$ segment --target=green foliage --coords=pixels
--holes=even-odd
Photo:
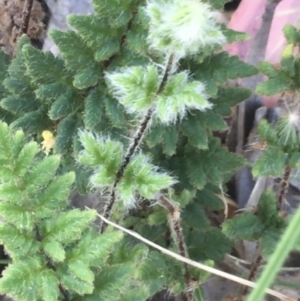
[[[176,182],[171,177],[166,174],[156,172],[157,168],[148,162],[149,161],[147,157],[141,154],[131,158],[131,162],[125,167],[121,178],[118,187],[116,187],[117,194],[123,202],[125,207],[131,207],[135,205],[135,194],[139,193],[142,198],[151,199],[162,190],[165,189]],[[80,138],[84,148],[84,151],[79,155],[78,159],[80,163],[95,168],[95,172],[91,178],[91,185],[104,189],[113,185],[117,174],[121,167],[122,161],[124,157],[122,144],[110,140],[98,139],[94,137],[88,132],[82,132]]]
[[[258,125],[258,132],[259,136],[262,140],[266,142],[270,145],[276,145],[278,140],[276,139],[278,139],[276,131],[272,125],[265,120],[261,120]]]
[[[297,120],[293,121],[294,116],[282,115],[277,123],[275,128],[270,125],[265,119],[261,121],[258,126],[258,133],[261,140],[267,142],[267,146],[262,155],[253,166],[252,172],[255,177],[259,176],[277,176],[282,175],[285,168],[288,165],[294,168],[298,166],[299,158],[299,141],[300,143],[298,132]]]
[[[295,214],[291,219],[288,225],[286,230],[277,244],[275,249],[273,251],[268,264],[264,270],[260,278],[257,283],[257,285],[251,293],[249,297],[249,301],[262,300],[264,296],[266,289],[273,283],[275,279],[277,274],[282,266],[290,251],[295,247],[300,235],[299,227],[300,215],[300,210],[298,209]]]
[[[214,106],[214,111],[219,114],[223,116],[229,116],[231,113],[231,107],[233,107],[242,101],[250,97],[252,92],[248,89],[240,87],[234,88],[229,88],[219,87],[218,92],[216,97],[212,99],[211,100]]]
[[[300,43],[300,36],[299,29],[298,29],[293,26],[289,24],[288,24],[284,26],[283,31],[284,35],[286,39],[289,44],[295,44],[295,45]]]
[[[9,56],[4,53],[5,52],[0,52],[0,99],[4,98],[6,94],[5,88],[3,84],[4,79],[7,77],[8,70],[9,64]],[[12,121],[12,117],[10,113],[0,108],[0,115],[2,120],[7,122],[11,122]]]
[[[275,77],[270,77],[268,80],[257,85],[256,92],[263,95],[268,95],[266,96],[272,95],[283,92],[289,90],[294,90],[295,88],[292,81],[288,78],[286,74],[282,72],[277,72]]]
[[[276,176],[283,173],[286,163],[287,156],[286,155],[283,151],[277,148],[270,146],[268,146],[261,157],[260,157],[254,165],[252,171],[252,173],[254,177],[258,177],[259,175],[264,176]]]
[[[226,235],[230,238],[236,241],[243,239],[250,240],[256,240],[262,235],[263,227],[258,217],[253,214],[249,212],[245,213],[227,221],[223,224],[223,230]]]
[[[254,177],[264,176],[281,177],[287,171],[287,167],[297,168],[299,163],[299,136],[297,126],[297,120],[283,114],[280,118],[276,126],[272,127],[266,120],[262,120],[258,126],[258,130],[259,138],[265,142],[267,142],[267,146],[260,157],[253,166],[252,173]],[[231,220],[224,223],[223,230],[225,234],[234,240],[244,239],[251,240],[259,240],[264,257],[267,258],[272,254],[286,226],[286,221],[279,215],[277,199],[279,197],[268,191],[261,196],[256,213],[247,212]],[[265,72],[271,77],[274,70],[269,71],[265,68]],[[265,67],[272,68],[265,63]]]
[[[14,115],[14,126],[39,137],[43,130],[50,130],[54,133],[56,141],[54,152],[67,157],[72,153],[70,148],[75,148],[76,144],[78,129],[86,128],[100,134],[104,132],[120,139],[130,125],[129,120],[124,107],[116,102],[110,95],[103,76],[107,70],[114,70],[121,67],[129,68],[131,66],[136,70],[145,68],[155,74],[153,66],[145,67],[149,62],[148,50],[144,47],[147,45],[148,18],[142,8],[144,1],[125,1],[121,6],[118,2],[94,1],[96,15],[82,16],[69,16],[68,21],[77,32],[52,30],[51,36],[60,50],[61,57],[55,57],[50,53],[44,53],[30,46],[28,41],[24,36],[19,42],[19,51],[9,67],[8,76],[4,82],[5,91],[1,103],[4,109]],[[203,61],[195,62],[194,58],[183,60],[181,70],[185,71],[185,66],[190,66],[195,78],[189,84],[191,89],[199,80],[206,82],[206,91],[211,97],[210,102],[214,104],[213,110],[205,113],[199,112],[198,119],[202,125],[198,125],[193,113],[183,122],[183,130],[190,139],[190,144],[206,150],[211,130],[224,131],[227,127],[219,114],[228,114],[231,106],[250,96],[248,90],[235,91],[219,87],[228,79],[251,76],[257,72],[255,68],[240,61],[235,57],[230,57],[224,52],[215,55],[210,51],[205,56]],[[150,144],[151,148],[160,143],[166,155],[171,156],[176,154],[177,143],[180,137],[173,126],[162,128],[154,123],[152,131],[156,141]],[[145,102],[149,101],[148,95],[155,92],[158,84],[157,75],[156,80],[144,78],[143,84],[151,89],[144,95],[141,87],[135,93],[134,98],[137,102],[142,95]],[[168,108],[170,102],[160,97],[159,116],[164,120],[177,117],[164,114],[173,112]],[[183,99],[174,88],[182,90],[175,79],[180,75],[174,78],[172,90],[172,80],[166,87],[169,96],[175,93],[178,100]],[[76,169],[76,183],[81,192],[87,189],[80,175],[84,172],[82,167]],[[65,157],[61,163],[66,164],[64,170],[74,170],[74,160]],[[173,109],[181,111],[182,106],[178,103]],[[187,80],[184,71],[180,76]],[[197,136],[193,133],[198,127]],[[214,85],[211,90],[209,85]],[[202,104],[204,99],[200,97]],[[139,81],[143,78],[138,76]]]
[[[190,256],[197,261],[204,261],[208,259],[208,258],[217,262],[221,262],[223,260],[224,254],[229,253],[232,247],[232,244],[229,239],[216,228],[210,227],[204,231],[200,231],[194,230],[187,234],[186,233],[186,238],[187,244],[192,246],[189,251]]]
[[[210,224],[206,211],[223,210],[223,204],[217,196],[220,186],[229,180],[238,168],[245,163],[243,159],[228,151],[214,135],[216,131],[222,132],[228,129],[223,117],[230,115],[232,107],[250,96],[252,92],[244,88],[227,88],[227,81],[256,75],[257,69],[220,50],[221,42],[247,39],[246,35],[212,23],[204,29],[206,42],[197,34],[191,48],[177,40],[168,40],[169,35],[179,35],[182,24],[174,19],[175,28],[166,23],[165,39],[158,41],[162,37],[155,33],[151,16],[145,9],[146,0],[93,0],[95,15],[70,15],[67,20],[73,29],[65,31],[53,30],[49,34],[60,50],[60,56],[34,49],[26,37],[19,38],[17,54],[10,63],[4,54],[0,54],[0,72],[1,120],[9,120],[10,128],[1,123],[0,132],[0,213],[1,217],[0,240],[13,260],[0,281],[0,291],[21,300],[62,300],[65,293],[70,300],[143,301],[164,287],[178,293],[185,289],[183,264],[136,243],[109,229],[100,235],[91,225],[96,218],[96,212],[71,209],[66,202],[71,188],[87,193],[99,189],[106,200],[110,201],[113,189],[116,196],[109,217],[166,248],[178,251],[170,236],[170,212],[157,205],[160,195],[166,195],[180,206],[184,240],[191,259],[207,262],[222,261],[224,254],[230,252],[232,244],[231,238],[255,237],[259,232],[259,223],[241,233],[236,230],[225,234]],[[42,139],[41,135],[44,130],[50,130],[56,140],[50,156],[44,157],[38,146]],[[175,2],[188,10],[177,13],[193,26],[195,18],[187,19],[195,13],[184,3]],[[169,58],[152,45],[164,47],[170,45],[179,47]],[[194,278],[203,281],[203,273],[198,270],[189,269]],[[275,235],[270,226],[263,234],[266,242]],[[218,10],[224,1],[205,0]],[[287,66],[283,71],[286,84],[290,83]],[[241,225],[248,225],[251,218],[240,220]],[[264,131],[267,141],[273,141],[273,136]],[[269,172],[279,172],[270,162]],[[134,139],[131,131],[137,131]],[[179,49],[187,50],[183,55]]]
[[[257,241],[257,240],[261,241],[261,247],[264,257],[268,258],[273,252],[275,247],[279,240],[286,225],[285,221],[279,216],[274,193],[268,190],[261,196],[256,212],[245,212],[223,223],[223,231],[228,237],[234,241],[244,240]]]
[[[91,222],[96,219],[96,212],[92,210],[88,211],[82,211],[75,209],[68,209],[67,199],[75,178],[73,172],[62,175],[56,174],[60,163],[60,157],[56,155],[38,159],[39,149],[36,142],[26,142],[24,132],[20,131],[14,132],[7,124],[0,122],[0,156],[1,160],[0,175],[0,214],[1,218],[0,233],[0,241],[5,247],[6,251],[12,259],[12,263],[4,270],[0,283],[0,291],[19,300],[60,300],[64,296],[72,294],[77,297],[93,293],[95,297],[104,296],[111,293],[109,287],[103,286],[103,280],[109,277],[116,290],[128,285],[122,282],[121,273],[130,278],[134,272],[133,268],[127,269],[134,263],[129,263],[122,266],[109,265],[108,259],[113,248],[122,238],[122,232],[107,232],[99,236],[95,230],[90,227]],[[118,294],[113,300],[120,300]],[[97,270],[101,265],[100,275]],[[96,284],[97,290],[93,291]],[[97,285],[102,282],[102,286]]]
[[[283,29],[284,34],[288,44],[284,50],[281,59],[280,64],[280,68],[277,68],[270,63],[265,61],[260,63],[258,67],[259,71],[268,77],[268,80],[258,84],[256,90],[257,94],[268,95],[273,95],[287,91],[297,91],[300,84],[299,79],[300,68],[299,61],[299,57],[293,55],[294,47],[298,47],[300,43],[300,29],[295,28],[291,25],[285,25]]]
[[[227,52],[221,52],[217,54],[213,54],[204,58],[200,60],[201,64],[199,67],[192,64],[188,66],[196,75],[201,81],[205,82],[207,87],[207,91],[213,94],[217,93],[218,89],[218,85],[226,83],[227,80],[230,79],[242,78],[254,75],[257,73],[257,69],[253,66],[239,60],[237,56],[229,56]],[[237,101],[240,102],[241,100]]]

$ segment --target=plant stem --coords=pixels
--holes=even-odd
[[[255,260],[252,264],[252,267],[249,274],[248,279],[250,281],[254,281],[254,279],[257,273],[258,269],[262,262],[262,255],[259,253]],[[247,286],[244,286],[244,288],[242,288],[241,295],[240,293],[241,298],[247,294],[249,289]]]
[[[129,147],[127,151],[124,159],[118,172],[117,171],[115,182],[114,182],[109,200],[104,208],[104,214],[103,212],[104,217],[109,219],[112,209],[116,199],[116,188],[123,176],[125,168],[127,167],[138,148],[150,124],[155,108],[155,106],[152,106],[145,115],[136,132],[133,138],[133,142]],[[156,97],[162,92],[167,82],[169,73],[172,67],[174,56],[175,55],[171,54],[168,59],[162,80],[156,93]],[[103,233],[106,227],[106,223],[102,223],[101,228],[101,233]]]
[[[159,199],[159,204],[167,210],[169,214],[170,227],[174,235],[174,240],[178,248],[180,255],[186,258],[189,258],[187,247],[185,243],[183,231],[180,222],[181,221],[180,216],[180,208],[177,206],[175,206],[162,195]],[[184,263],[185,275],[184,274],[185,279],[186,291],[182,293],[182,297],[187,301],[194,301],[193,293],[193,289],[195,281],[193,281],[190,275],[188,265],[187,263]]]
[[[291,168],[288,166],[286,166],[285,169],[284,174],[280,183],[280,191],[279,191],[277,204],[278,210],[281,210],[283,207],[283,200],[288,188],[289,180],[291,172]]]

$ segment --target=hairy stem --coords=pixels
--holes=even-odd
[[[277,205],[278,210],[281,210],[283,207],[283,203],[284,197],[287,191],[289,183],[289,180],[291,172],[291,168],[288,166],[286,166],[285,169],[284,174],[280,183],[280,188],[278,196]]]
[[[165,197],[161,196],[159,200],[159,204],[167,210],[169,214],[169,219],[170,227],[174,235],[174,240],[177,246],[180,255],[186,258],[189,258],[187,247],[185,243],[183,231],[180,222],[181,221],[180,216],[180,208],[177,206],[175,206],[168,200]],[[194,301],[193,294],[193,287],[197,288],[194,286],[195,281],[191,277],[190,272],[189,274],[188,264],[184,263],[185,275],[184,273],[186,289],[182,296],[185,301]]]
[[[258,271],[258,268],[261,266],[262,262],[262,255],[259,253],[255,260],[252,264],[252,265],[248,278],[249,281],[254,281],[255,278]],[[241,293],[241,298],[247,294],[249,290],[250,289],[246,286],[243,286]]]
[[[155,106],[152,106],[145,115],[136,132],[133,138],[133,142],[132,143],[127,150],[125,157],[118,172],[117,171],[115,182],[114,182],[109,200],[104,208],[104,214],[103,212],[104,217],[109,219],[112,209],[116,199],[116,188],[123,176],[125,168],[127,167],[131,160],[133,156],[139,147],[148,127],[150,126],[150,122],[152,118],[154,110],[155,110]],[[156,93],[156,96],[161,94],[167,82],[169,74],[173,64],[174,56],[175,55],[171,54],[168,59],[162,80]],[[101,228],[101,233],[103,233],[106,227],[106,223],[102,223]]]

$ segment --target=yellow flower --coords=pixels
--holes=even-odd
[[[50,150],[54,147],[55,143],[55,137],[54,137],[52,132],[47,130],[42,132],[42,136],[44,140],[41,144],[42,144],[42,148],[47,155],[49,154]]]

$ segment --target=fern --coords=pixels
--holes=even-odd
[[[161,1],[126,0],[93,0],[95,14],[86,16],[70,15],[67,22],[74,29],[65,31],[53,30],[49,34],[61,52],[59,56],[34,49],[26,35],[19,39],[17,53],[10,63],[3,53],[0,58],[1,70],[1,119],[9,122],[9,127],[1,122],[0,166],[0,214],[4,224],[0,229],[2,241],[12,260],[0,282],[0,291],[19,300],[132,300],[143,301],[165,287],[175,294],[184,293],[190,300],[194,300],[193,291],[186,290],[194,280],[198,281],[207,275],[176,262],[129,239],[103,224],[95,228],[96,212],[75,210],[67,202],[71,188],[86,194],[99,190],[105,201],[103,214],[157,243],[192,259],[209,263],[222,261],[225,254],[231,251],[234,240],[246,238],[261,239],[268,249],[274,239],[274,228],[284,228],[274,216],[268,225],[263,224],[262,218],[249,214],[227,223],[224,233],[210,224],[206,211],[222,210],[223,204],[215,194],[245,162],[242,158],[229,152],[214,135],[214,131],[227,131],[227,125],[222,118],[230,115],[230,108],[252,95],[246,88],[226,88],[226,81],[255,75],[259,70],[220,50],[223,43],[246,39],[245,35],[225,28],[216,22],[214,8],[219,10],[221,1],[169,1],[163,5]],[[274,167],[265,156],[256,165],[257,174],[276,174],[284,165],[283,159]],[[292,87],[293,82],[285,71],[274,79],[281,82],[276,91]],[[45,150],[51,154],[45,157],[37,143],[45,145],[44,132],[51,133],[51,145]],[[267,140],[275,143],[277,135],[266,129],[262,129]],[[275,153],[281,158],[283,151],[274,144]],[[251,221],[255,221],[253,228],[241,229],[240,225],[247,227]],[[207,21],[199,25],[199,14]],[[260,164],[268,166],[268,170],[261,170]]]

